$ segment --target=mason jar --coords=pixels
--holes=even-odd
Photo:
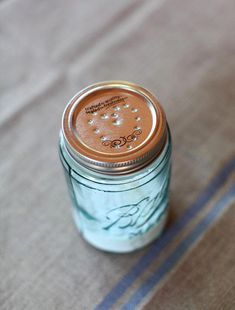
[[[108,251],[121,253],[133,251],[146,245],[158,237],[163,230],[167,220],[170,176],[171,172],[171,138],[164,111],[155,96],[144,88],[129,82],[117,81],[110,81],[91,85],[75,95],[65,109],[62,119],[62,128],[60,135],[59,151],[71,199],[74,220],[79,231],[85,240],[97,248]]]

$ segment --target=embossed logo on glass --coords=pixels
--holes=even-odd
[[[155,225],[158,220],[166,213],[166,200],[167,198],[166,193],[166,189],[169,185],[169,180],[170,179],[166,178],[163,184],[161,189],[155,197],[151,198],[149,196],[142,199],[136,203],[132,204],[125,205],[111,209],[106,215],[106,225],[103,226],[103,229],[108,230],[121,230],[125,229],[129,234],[131,236],[142,234],[148,230]]]

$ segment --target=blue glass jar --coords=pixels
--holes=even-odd
[[[165,225],[168,213],[168,198],[171,169],[171,140],[170,131],[167,125],[165,115],[160,105],[154,96],[142,87],[127,82],[111,81],[92,85],[76,95],[68,105],[63,116],[62,130],[60,134],[59,152],[72,202],[74,220],[78,229],[85,240],[99,249],[121,253],[133,251],[149,243],[159,236]]]

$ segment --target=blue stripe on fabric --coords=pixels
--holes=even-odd
[[[141,301],[161,280],[174,266],[182,257],[190,247],[194,243],[198,240],[203,233],[216,221],[226,208],[228,208],[233,200],[235,199],[235,184],[230,189],[218,202],[199,223],[188,236],[184,239],[168,257],[160,267],[146,280],[129,300],[122,308],[122,310],[134,310]]]
[[[149,249],[140,259],[120,280],[104,298],[95,308],[95,310],[106,310],[113,306],[117,301],[126,291],[132,284],[144,271],[149,265],[172,240],[180,233],[183,229],[203,208],[213,196],[226,181],[235,168],[235,156],[224,167],[212,180],[209,184],[194,203],[188,208],[178,220],[157,240],[153,244]]]

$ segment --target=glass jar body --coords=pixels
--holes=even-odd
[[[168,139],[160,155],[152,162],[147,166],[136,172],[124,175],[106,175],[94,172],[78,164],[71,156],[65,146],[63,135],[60,133],[59,153],[64,170],[70,196],[72,201],[73,215],[76,225],[82,235],[89,243],[98,248],[107,251],[124,253],[132,251],[142,247],[154,240],[160,235],[166,223],[168,212],[169,187],[171,171],[171,141],[170,132],[168,128]]]

